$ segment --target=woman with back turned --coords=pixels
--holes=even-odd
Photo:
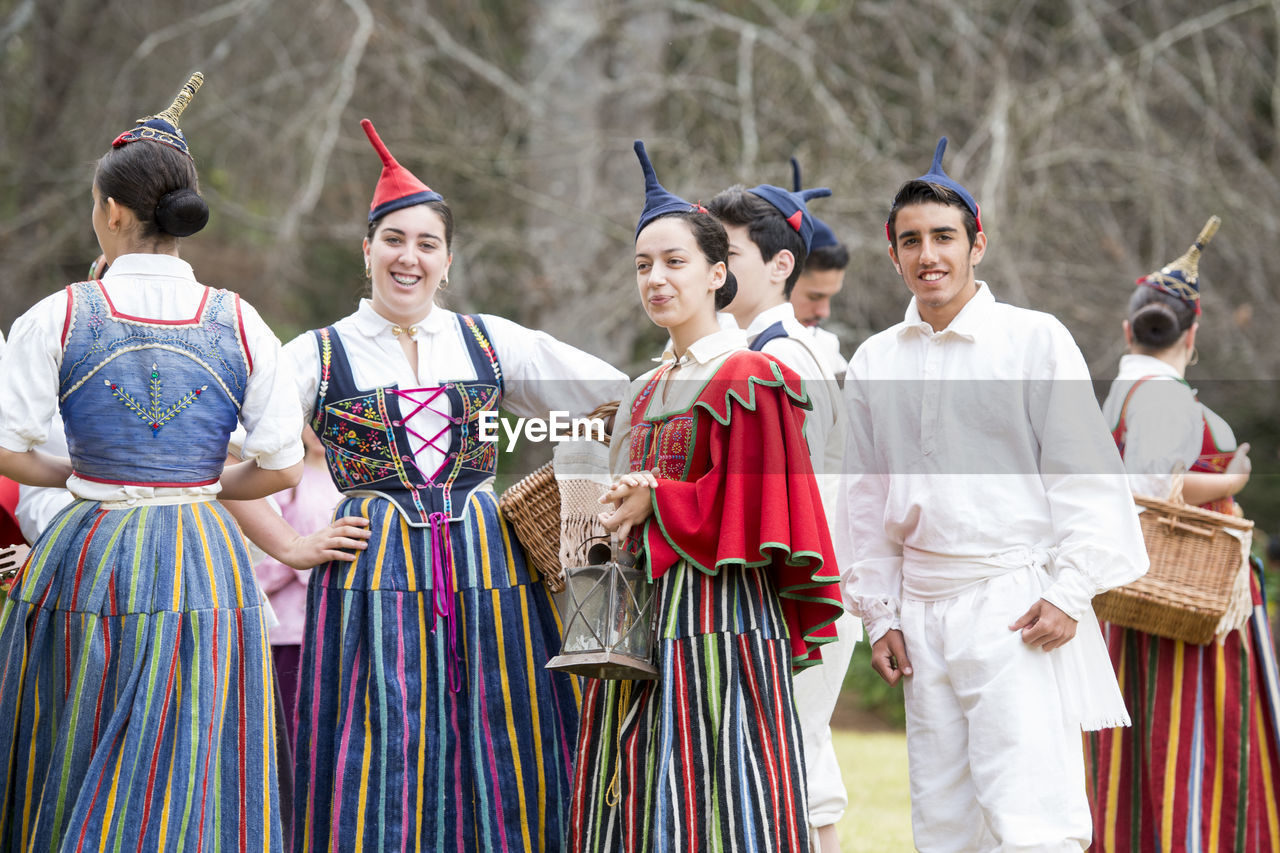
[[[235,523],[216,498],[252,499],[295,484],[302,470],[301,419],[289,399],[287,377],[277,371],[279,343],[254,310],[233,292],[204,287],[179,257],[180,239],[200,231],[209,215],[178,119],[204,78],[196,73],[169,108],[119,135],[96,165],[92,225],[110,270],[99,280],[79,282],[41,301],[13,324],[10,349],[0,366],[0,472],[29,485],[64,486],[76,497],[38,538],[0,616],[0,848],[7,850],[88,850],[281,851],[269,649],[249,556]],[[64,422],[70,461],[37,452],[56,409]],[[224,467],[228,437],[239,422],[247,431],[242,463]]]

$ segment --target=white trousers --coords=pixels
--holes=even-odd
[[[1080,725],[1067,719],[1050,654],[1024,644],[1020,632],[1007,628],[1038,599],[1040,586],[1027,567],[992,578],[952,598],[936,601],[903,601],[900,619],[914,675],[904,680],[913,828],[916,846],[925,853],[996,851],[1081,851],[1091,842],[1091,818],[1086,794]]]
[[[823,663],[803,670],[793,678],[794,698],[802,734],[808,798],[808,820],[812,827],[828,826],[839,821],[848,805],[848,797],[832,742],[830,722],[856,642],[862,632],[856,619],[844,612],[836,623],[838,641],[822,647]]]

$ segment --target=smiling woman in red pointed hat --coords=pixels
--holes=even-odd
[[[549,591],[527,565],[522,548],[500,513],[493,488],[498,446],[482,440],[480,426],[500,407],[520,417],[545,417],[556,409],[577,418],[622,395],[626,377],[596,357],[492,314],[458,314],[435,303],[453,268],[454,216],[442,197],[396,161],[367,119],[361,125],[383,164],[368,215],[362,262],[372,291],[355,313],[289,342],[285,351],[297,369],[296,399],[324,444],[332,479],[345,496],[335,513],[366,518],[373,537],[354,563],[332,562],[317,566],[310,583],[298,703],[294,849],[556,850],[566,828],[571,751],[578,725],[578,687],[571,678],[542,668],[560,648],[560,618]]]
[[[279,851],[284,848],[277,789],[270,658],[265,625],[244,540],[218,498],[257,498],[294,484],[302,470],[301,419],[289,400],[289,374],[278,370],[279,343],[254,310],[232,292],[204,287],[179,255],[180,239],[198,232],[210,216],[178,118],[204,80],[197,72],[169,108],[120,134],[97,164],[92,185],[92,224],[109,269],[100,280],[79,282],[43,300],[16,321],[0,376],[0,471],[27,484],[68,488],[75,497],[36,541],[0,618],[0,850],[89,850]],[[43,442],[56,409],[61,411],[71,460],[52,458],[32,449]],[[224,468],[228,437],[238,423],[245,427],[244,462]]]

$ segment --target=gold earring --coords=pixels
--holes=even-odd
[[[447,275],[442,277],[439,285],[438,290],[442,291],[447,289],[449,282]]]
[[[367,280],[371,279],[371,268],[368,260],[366,258],[364,269],[364,275]]]
[[[1199,359],[1198,349],[1193,345],[1191,353],[1186,366],[1193,366],[1197,364]]]

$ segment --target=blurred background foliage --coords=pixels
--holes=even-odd
[[[1123,349],[1119,323],[1134,279],[1181,254],[1211,212],[1224,224],[1202,263],[1205,312],[1191,382],[1254,448],[1255,475],[1242,501],[1264,530],[1280,527],[1277,287],[1280,199],[1276,138],[1280,119],[1280,3],[1275,0],[864,0],[436,0],[232,0],[215,4],[178,0],[0,0],[0,324],[5,328],[33,302],[81,276],[97,250],[89,223],[92,163],[133,119],[164,107],[191,70],[203,70],[207,83],[182,120],[213,211],[211,226],[182,245],[202,281],[242,291],[285,339],[350,312],[362,292],[360,245],[378,163],[357,122],[370,116],[399,159],[450,200],[458,222],[448,307],[502,314],[586,348],[636,374],[663,342],[636,304],[630,256],[642,185],[630,141],[645,138],[663,183],[688,198],[705,199],[732,183],[788,182],[787,157],[799,156],[809,184],[831,186],[834,196],[813,206],[851,247],[853,262],[830,324],[850,352],[864,337],[899,320],[908,298],[884,255],[883,219],[897,184],[926,170],[938,135],[951,136],[946,168],[977,196],[992,243],[980,271],[1001,299],[1054,313],[1072,329],[1103,391]]]

